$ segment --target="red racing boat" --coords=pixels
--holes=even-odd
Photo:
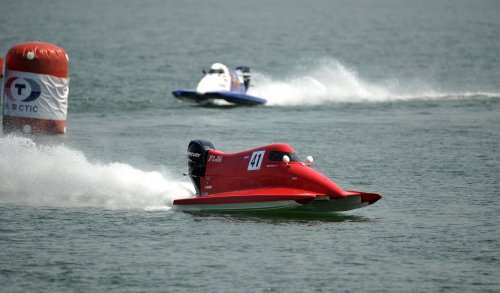
[[[326,176],[312,168],[312,157],[308,157],[306,162],[300,162],[295,152],[288,144],[273,144],[235,153],[224,153],[215,149],[211,142],[203,140],[194,140],[189,143],[187,156],[188,160],[188,172],[196,190],[196,197],[177,199],[173,202],[174,208],[185,211],[250,211],[283,210],[322,212],[331,212],[346,211],[363,207],[370,205],[382,198],[381,194],[344,190]]]

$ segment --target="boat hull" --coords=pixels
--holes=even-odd
[[[201,93],[197,92],[193,90],[176,90],[171,93],[177,98],[183,100],[200,103],[204,103],[219,99],[224,100],[230,103],[237,105],[261,105],[266,103],[267,101],[264,99],[256,97],[242,93],[226,91],[221,91]]]
[[[174,205],[175,209],[185,211],[203,211],[226,212],[231,212],[254,211],[282,211],[291,210],[300,206],[300,204],[293,200],[285,200],[281,201],[261,202],[236,203],[204,204]]]
[[[200,196],[193,198],[174,200],[174,208],[183,211],[203,211],[226,212],[265,211],[298,211],[318,213],[326,213],[347,211],[368,206],[372,204],[382,197],[378,194],[357,192],[348,192],[345,196],[332,198],[325,195],[316,195],[305,192],[301,194],[298,192],[287,194],[276,194],[276,189],[267,194],[260,192],[253,195],[249,194],[223,194],[212,196]]]
[[[335,200],[327,199],[326,200],[320,199],[316,199],[307,203],[303,204],[296,208],[296,210],[314,212],[321,213],[338,212],[347,211],[364,207],[369,205],[371,203],[362,201],[362,196],[349,196],[342,199],[333,199]]]

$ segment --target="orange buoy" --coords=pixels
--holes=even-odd
[[[62,134],[66,132],[67,102],[69,90],[68,59],[66,52],[61,48],[51,44],[39,42],[29,42],[16,45],[9,50],[6,56],[5,65],[4,91],[3,132],[10,132],[20,131],[25,133],[42,134]]]

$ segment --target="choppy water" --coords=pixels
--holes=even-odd
[[[0,48],[3,56],[14,43],[39,40],[63,46],[70,58],[70,80],[68,134],[58,137],[25,137],[3,134],[0,138],[0,287],[2,292],[112,291],[121,292],[263,292],[499,292],[500,230],[499,192],[500,164],[500,4],[496,1],[253,1],[26,1],[3,2]],[[185,150],[190,139],[209,138],[220,151],[237,151],[273,142],[292,144],[301,157],[314,155],[316,168],[335,180],[343,188],[383,193],[384,198],[370,207],[329,216],[193,214],[171,211],[171,201],[190,192],[186,177]],[[270,100],[264,107],[201,107],[176,101],[170,94],[173,89],[195,87],[203,69],[215,62],[250,66],[254,74],[250,93]]]

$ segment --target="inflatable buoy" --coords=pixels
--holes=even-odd
[[[5,65],[3,119],[3,132],[10,132],[16,131],[37,134],[62,134],[66,132],[67,103],[69,89],[68,60],[66,52],[61,48],[51,44],[39,42],[30,42],[16,45],[9,50],[6,56]]]

